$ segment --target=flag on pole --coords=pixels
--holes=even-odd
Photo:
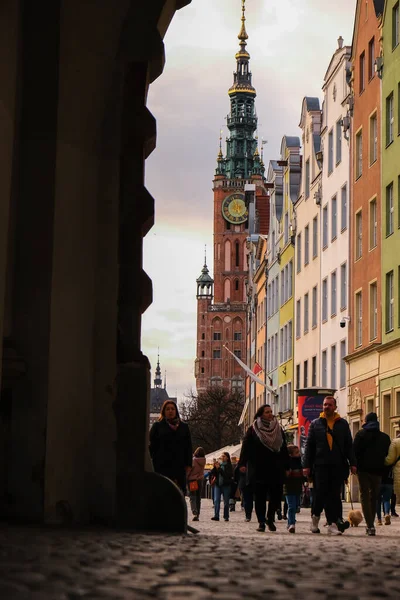
[[[277,396],[276,391],[262,380],[242,361],[224,344],[224,347],[235,359],[238,363],[245,371],[251,379],[264,387],[273,394]],[[259,368],[258,373],[262,369],[258,363],[256,363],[255,366],[258,365]]]
[[[259,372],[262,371],[262,368],[258,362],[255,362],[253,369],[253,373],[256,375],[258,375]]]

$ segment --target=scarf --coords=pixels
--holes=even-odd
[[[278,453],[282,447],[283,441],[282,433],[281,428],[275,416],[272,421],[266,421],[259,417],[253,422],[253,428],[257,436],[263,445],[273,452]]]
[[[176,418],[168,420],[166,420],[167,423],[172,430],[176,431],[178,429],[180,422],[180,420],[177,416]]]
[[[329,433],[328,428],[332,431],[334,426],[335,422],[341,418],[339,414],[336,412],[328,419],[323,411],[320,414],[320,418],[325,419],[327,424],[327,430],[326,434],[327,440],[330,450],[332,450],[333,446],[333,437],[331,433]]]

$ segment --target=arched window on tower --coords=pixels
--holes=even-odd
[[[231,242],[228,240],[226,240],[225,243],[225,250],[224,248],[225,254],[225,271],[230,271],[231,269]]]
[[[231,295],[230,280],[228,279],[226,279],[224,283],[224,301],[227,302],[229,298],[230,300]]]
[[[235,291],[238,291],[239,289],[239,281],[237,278],[235,281]]]
[[[240,248],[239,243],[237,240],[235,243],[235,263],[236,267],[239,267],[240,265]]]

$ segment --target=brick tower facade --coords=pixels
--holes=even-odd
[[[228,136],[226,140],[226,156],[223,155],[221,138],[216,170],[213,183],[214,201],[214,256],[213,267],[214,279],[210,276],[206,262],[197,283],[197,354],[195,364],[196,387],[199,392],[213,385],[220,385],[235,390],[244,390],[244,371],[225,347],[246,362],[246,330],[248,281],[247,252],[246,245],[249,234],[260,230],[260,225],[269,220],[268,198],[264,186],[264,164],[258,150],[258,143],[255,134],[257,127],[255,104],[256,91],[253,86],[249,63],[250,56],[246,49],[245,0],[242,0],[242,26],[238,36],[240,49],[236,54],[237,67],[234,73],[234,81],[228,93],[230,97],[230,113],[227,118]]]

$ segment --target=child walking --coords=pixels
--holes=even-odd
[[[300,451],[298,446],[291,444],[287,446],[289,455],[289,469],[286,473],[286,477],[284,487],[284,492],[288,508],[288,521],[287,528],[290,533],[295,533],[296,515],[297,509],[300,505],[300,499],[302,491],[302,486],[304,478],[303,475]]]

